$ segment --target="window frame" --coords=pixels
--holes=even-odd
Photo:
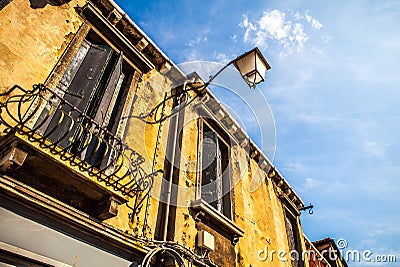
[[[78,50],[84,42],[90,31],[92,31],[108,45],[118,54],[123,51],[123,61],[133,69],[130,84],[126,89],[127,93],[120,117],[127,117],[132,109],[134,101],[137,87],[143,74],[155,69],[155,65],[148,59],[138,51],[124,35],[108,20],[103,15],[92,3],[88,2],[81,8],[76,10],[84,20],[82,24],[75,34],[73,38],[66,48],[56,64],[46,79],[44,83],[48,88],[52,89],[56,88],[61,79]],[[127,127],[127,120],[120,120],[116,129],[115,135],[122,139],[125,137],[125,130]],[[33,116],[28,125],[29,126],[34,126],[45,107],[46,103],[43,103],[38,111],[37,115]],[[49,91],[45,97],[49,97],[51,94]]]
[[[202,222],[230,240],[232,245],[235,245],[244,234],[244,231],[235,224],[234,188],[232,187],[230,191],[231,219],[221,213],[216,211],[213,207],[201,198],[201,193],[200,189],[201,183],[200,174],[201,166],[199,163],[201,156],[199,146],[202,141],[198,139],[202,136],[200,131],[202,122],[206,119],[212,124],[212,128],[216,128],[220,130],[218,133],[224,138],[231,141],[230,150],[230,158],[232,155],[233,148],[240,145],[239,141],[233,133],[229,131],[228,127],[213,111],[212,105],[218,102],[210,101],[214,98],[210,98],[207,94],[205,101],[204,99],[194,106],[194,110],[197,114],[198,117],[197,122],[197,152],[196,175],[195,200],[191,201],[190,208],[193,212],[193,217],[196,222]],[[230,182],[233,183],[233,172],[231,164],[229,164]]]
[[[46,86],[52,89],[57,87],[63,76],[74,59],[74,58],[81,46],[83,46],[85,42],[88,42],[89,35],[95,35],[107,45],[117,54],[123,53],[122,57],[123,65],[128,65],[132,69],[129,81],[125,88],[120,88],[128,93],[123,104],[121,103],[122,108],[121,117],[127,114],[130,110],[133,103],[133,94],[142,74],[142,73],[138,68],[126,55],[122,50],[117,48],[112,41],[108,39],[96,28],[88,22],[86,21],[81,28],[76,34],[74,39],[66,49],[64,53],[61,57],[56,67],[53,69],[45,83]],[[117,136],[122,137],[121,132],[121,126],[118,126],[116,133]]]
[[[138,49],[134,47],[127,37],[123,35],[120,31],[116,29],[114,25],[102,15],[92,3],[88,2],[80,10],[80,15],[89,21],[93,27],[97,29],[99,32],[103,32],[102,37],[106,40],[110,40],[117,44],[118,48],[116,51],[124,51],[127,57],[131,59],[131,66],[137,66],[137,70],[140,72],[147,72],[155,68],[155,65],[138,51]]]
[[[56,84],[54,92],[61,98],[70,102],[88,117],[91,117],[91,121],[88,126],[94,130],[96,124],[122,139],[124,130],[126,125],[126,120],[120,120],[127,111],[127,102],[129,93],[137,83],[137,78],[135,82],[135,68],[127,62],[122,51],[116,50],[111,43],[92,28],[90,28],[80,42],[72,57],[65,62],[66,68],[64,72],[59,73],[61,77]],[[84,101],[83,107],[79,100],[75,103],[75,97],[79,97],[79,93],[70,93],[70,88],[74,88],[74,82],[75,78],[86,74],[80,69],[86,64],[90,63],[89,53],[96,50],[100,51],[103,50],[107,58],[100,66],[98,75],[93,79],[94,83],[87,87],[82,87],[82,89],[88,89],[86,100],[80,97]],[[53,112],[45,121],[37,131],[41,134],[47,136],[50,140],[55,141],[65,132],[61,129],[57,129],[49,135],[47,132],[55,127],[57,120],[56,115],[60,116],[59,112]],[[94,148],[89,145],[82,153],[83,158],[90,157],[87,162],[93,165],[96,157],[105,157],[99,164],[98,168],[103,170],[103,166],[109,165],[112,155],[101,154],[101,151],[96,152],[96,155],[91,154]],[[83,140],[75,139],[76,127],[72,131],[69,138],[64,137],[57,144],[63,147],[71,147],[71,149],[81,144]],[[45,118],[50,110],[44,107],[40,113],[37,121],[41,121],[42,116]],[[66,143],[71,137],[74,140],[72,145]],[[118,75],[114,85],[112,79],[116,73]],[[52,103],[59,106],[60,99],[54,98],[58,103]],[[74,112],[69,115],[75,118]],[[64,126],[68,127],[68,123]],[[100,96],[97,95],[101,92]]]
[[[229,137],[218,124],[215,120],[207,119],[200,117],[198,121],[198,141],[197,148],[198,152],[197,161],[196,184],[196,194],[195,196],[196,200],[201,199],[211,207],[216,212],[220,214],[230,220],[234,217],[233,206],[233,201],[232,199],[234,194],[232,186],[232,174],[231,157],[232,149],[230,144],[226,141]],[[203,147],[204,131],[205,125],[209,129],[215,133],[218,139],[223,142],[227,149],[228,162],[226,168],[221,172],[228,172],[228,174],[222,174],[222,177],[216,179],[221,179],[222,195],[222,211],[218,210],[209,203],[203,199],[201,190],[202,186],[203,178]],[[224,186],[224,178],[228,178],[229,184],[229,191],[225,193]],[[226,211],[225,209],[229,209]],[[228,214],[224,213],[227,212]]]
[[[119,106],[120,110],[119,115],[119,119],[113,123],[113,132],[116,137],[122,140],[125,138],[126,131],[128,124],[128,120],[120,118],[129,116],[134,103],[137,87],[143,74],[155,68],[155,66],[137,50],[119,30],[109,21],[89,2],[77,11],[85,20],[72,39],[60,57],[56,65],[52,70],[44,83],[46,87],[53,90],[57,87],[81,46],[85,43],[90,34],[95,35],[114,51],[113,53],[122,54],[123,66],[128,65],[131,70],[131,74],[127,85],[122,90],[124,91],[124,99]],[[32,127],[40,120],[40,116],[45,110],[47,103],[42,103],[37,113],[28,124]],[[52,92],[47,91],[43,97],[50,99]],[[42,127],[37,131],[42,135],[46,129]],[[108,172],[112,172],[111,165]],[[52,117],[47,120],[51,121]]]

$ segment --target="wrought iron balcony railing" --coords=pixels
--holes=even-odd
[[[106,185],[125,196],[136,197],[134,211],[150,192],[156,172],[147,174],[142,165],[145,160],[141,155],[127,145],[117,136],[108,129],[104,127],[63,98],[61,94],[55,92],[41,84],[37,84],[30,90],[26,90],[16,85],[5,93],[0,94],[0,98],[7,99],[0,102],[0,126],[6,135],[15,134],[22,136],[37,147],[58,158],[72,167]]]

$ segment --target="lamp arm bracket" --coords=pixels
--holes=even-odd
[[[308,204],[310,205],[301,208],[298,210],[303,211],[308,210],[308,212],[311,216],[313,213],[313,206],[312,204]]]

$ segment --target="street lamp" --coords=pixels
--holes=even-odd
[[[261,53],[257,47],[252,50],[240,56],[233,61],[233,63],[236,68],[240,73],[242,77],[249,86],[251,88],[255,89],[256,85],[264,81],[265,80],[266,72],[267,70],[271,69],[268,63]]]
[[[155,106],[150,112],[136,116],[128,116],[123,118],[137,118],[148,124],[154,124],[162,122],[171,117],[184,108],[189,105],[199,96],[204,95],[206,89],[219,74],[232,64],[236,67],[244,81],[248,84],[249,87],[255,89],[257,85],[265,80],[266,72],[271,68],[270,66],[257,47],[243,54],[231,61],[218,71],[215,75],[211,76],[207,82],[200,82],[197,80],[188,81],[183,84],[176,87],[166,94],[163,101]],[[174,107],[170,114],[165,114],[164,110],[167,101],[178,98],[182,99],[183,94],[187,96],[184,99],[185,103]],[[197,92],[195,96],[191,96],[187,93],[191,91]]]

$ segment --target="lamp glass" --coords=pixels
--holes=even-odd
[[[270,66],[262,55],[258,48],[256,48],[248,52],[237,58],[233,63],[240,73],[243,78],[249,86],[255,88],[256,84],[264,81],[266,75],[266,71],[270,69]]]

